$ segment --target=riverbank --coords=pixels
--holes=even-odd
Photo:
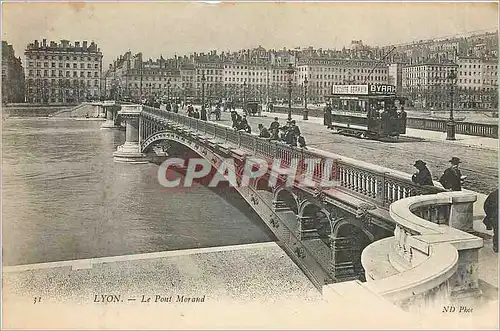
[[[4,118],[7,117],[47,117],[60,111],[68,110],[76,106],[76,104],[49,105],[28,104],[11,104],[6,106],[2,106],[2,114]]]

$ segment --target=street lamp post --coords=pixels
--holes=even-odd
[[[203,70],[202,72],[202,76],[201,80],[202,84],[202,110],[206,109],[205,108],[205,79],[206,81],[205,75]]]
[[[170,104],[170,87],[171,81],[172,80],[168,79],[167,84],[167,99]]]
[[[292,63],[289,63],[289,66],[286,72],[288,75],[288,116],[287,120],[289,124],[292,120],[291,112],[292,112],[291,108],[292,104],[292,99],[291,101],[292,95],[292,76],[294,72],[294,69]]]
[[[304,107],[303,118],[304,120],[308,120],[308,116],[307,101],[308,103],[307,96],[307,91],[308,85],[307,74],[304,81]]]
[[[247,86],[246,79],[243,84],[243,111],[245,111],[246,107],[246,84]]]
[[[455,140],[455,129],[456,124],[454,120],[453,107],[454,107],[453,103],[454,99],[454,86],[456,82],[457,76],[455,70],[451,71],[448,77],[451,83],[450,90],[450,115],[449,119],[447,123],[447,135],[446,140]]]

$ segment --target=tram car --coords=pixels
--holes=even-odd
[[[333,94],[327,97],[327,104],[324,115],[324,123],[328,128],[336,130],[340,134],[364,138],[380,140],[389,140],[396,139],[402,134],[406,134],[406,113],[404,110],[404,106],[406,98],[396,95],[396,90],[395,86],[389,85],[378,85],[367,84],[363,85],[334,85],[332,89]]]

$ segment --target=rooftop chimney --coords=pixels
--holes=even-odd
[[[83,48],[86,49],[87,49],[87,41],[83,41]]]
[[[75,41],[75,47],[78,48],[80,47],[80,42],[79,41]]]
[[[46,41],[48,40],[44,39],[43,40],[43,45],[42,43],[43,47],[46,47]]]

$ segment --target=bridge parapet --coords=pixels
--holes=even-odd
[[[432,195],[417,196],[403,199],[391,204],[389,213],[396,223],[394,237],[386,238],[375,242],[366,247],[362,254],[362,263],[365,270],[367,282],[364,286],[374,292],[405,308],[418,309],[430,306],[438,306],[459,300],[463,305],[465,300],[480,296],[478,273],[478,252],[483,246],[482,239],[464,231],[472,226],[472,205],[476,199],[476,195],[460,192],[446,192]]]
[[[422,186],[414,184],[411,180],[411,176],[389,169],[351,159],[335,154],[312,149],[303,149],[289,146],[279,142],[261,138],[254,134],[237,131],[229,127],[185,116],[177,113],[169,112],[146,106],[142,106],[143,114],[153,118],[160,122],[166,120],[190,129],[216,140],[223,144],[231,144],[257,157],[261,157],[270,161],[278,159],[285,165],[289,165],[293,160],[297,161],[299,170],[305,175],[311,175],[314,181],[319,182],[324,178],[337,181],[339,186],[380,206],[387,208],[391,203],[400,199],[421,194],[430,194],[445,191],[437,186]],[[312,169],[307,166],[307,159],[319,159],[321,163]],[[323,174],[325,163],[331,164],[331,173]],[[142,145],[143,150],[149,146]]]

